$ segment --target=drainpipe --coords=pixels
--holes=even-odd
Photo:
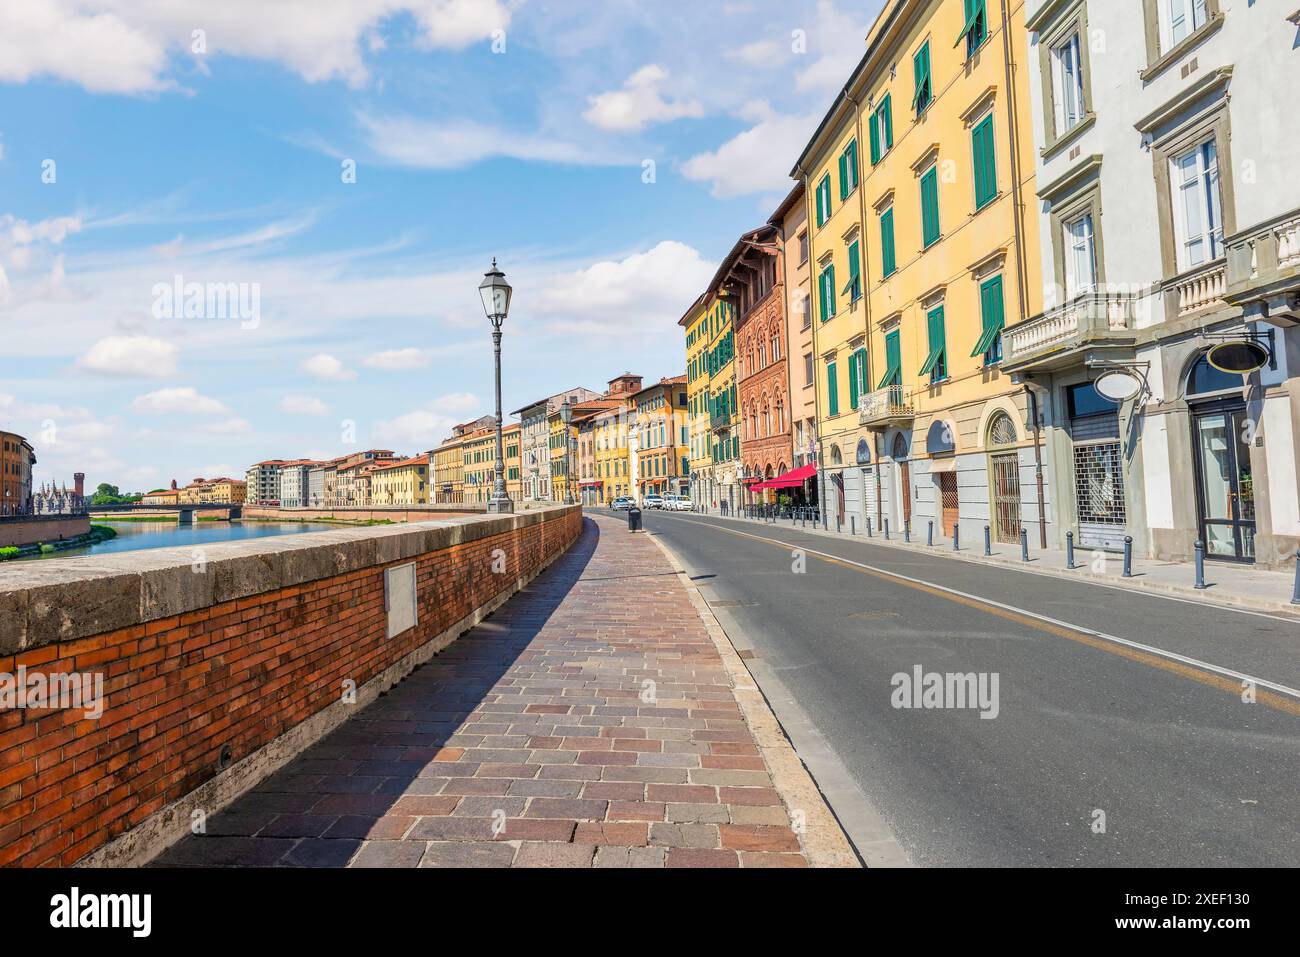
[[[1017,280],[1021,312],[1027,313],[1028,292],[1027,288],[1023,224],[1025,208],[1021,184],[1019,119],[1016,104],[1016,65],[1013,58],[1013,49],[1011,37],[1011,23],[1007,0],[1000,0],[1001,7],[1008,126],[1011,142],[1010,156],[1012,181],[1013,219],[1015,235]]]
[[[1025,383],[1024,390],[1029,406],[1034,435],[1035,467],[1035,472],[1039,518],[1040,548],[1047,549],[1047,540],[1041,436],[1037,395],[1029,385]]]

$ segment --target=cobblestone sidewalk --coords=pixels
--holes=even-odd
[[[709,867],[806,866],[808,858],[734,694],[724,665],[682,582],[654,542],[607,517],[588,518],[580,542],[497,613],[296,760],[207,822],[206,834],[185,837],[153,862],[165,866],[488,867]]]

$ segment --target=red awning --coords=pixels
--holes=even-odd
[[[792,470],[765,482],[750,486],[750,490],[790,488],[802,486],[805,481],[815,476],[817,469],[815,464],[808,464]]]

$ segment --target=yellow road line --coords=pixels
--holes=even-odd
[[[1162,656],[1124,639],[1054,621],[980,598],[793,544],[705,522],[712,529],[787,549],[796,548],[825,562],[895,583],[1047,633],[1163,670],[1240,697],[1243,691],[1242,680],[1254,682],[1256,700],[1276,710],[1300,717],[1300,701],[1285,692],[1300,695],[1297,691],[1248,675],[1215,673],[1216,666],[1179,656],[1175,659]],[[1269,690],[1270,686],[1284,691],[1280,693]]]

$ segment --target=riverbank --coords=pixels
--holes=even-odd
[[[53,542],[36,542],[18,546],[11,546],[0,548],[0,562],[25,558],[95,545],[116,538],[118,533],[115,529],[104,525],[91,525],[89,532],[76,537]]]

